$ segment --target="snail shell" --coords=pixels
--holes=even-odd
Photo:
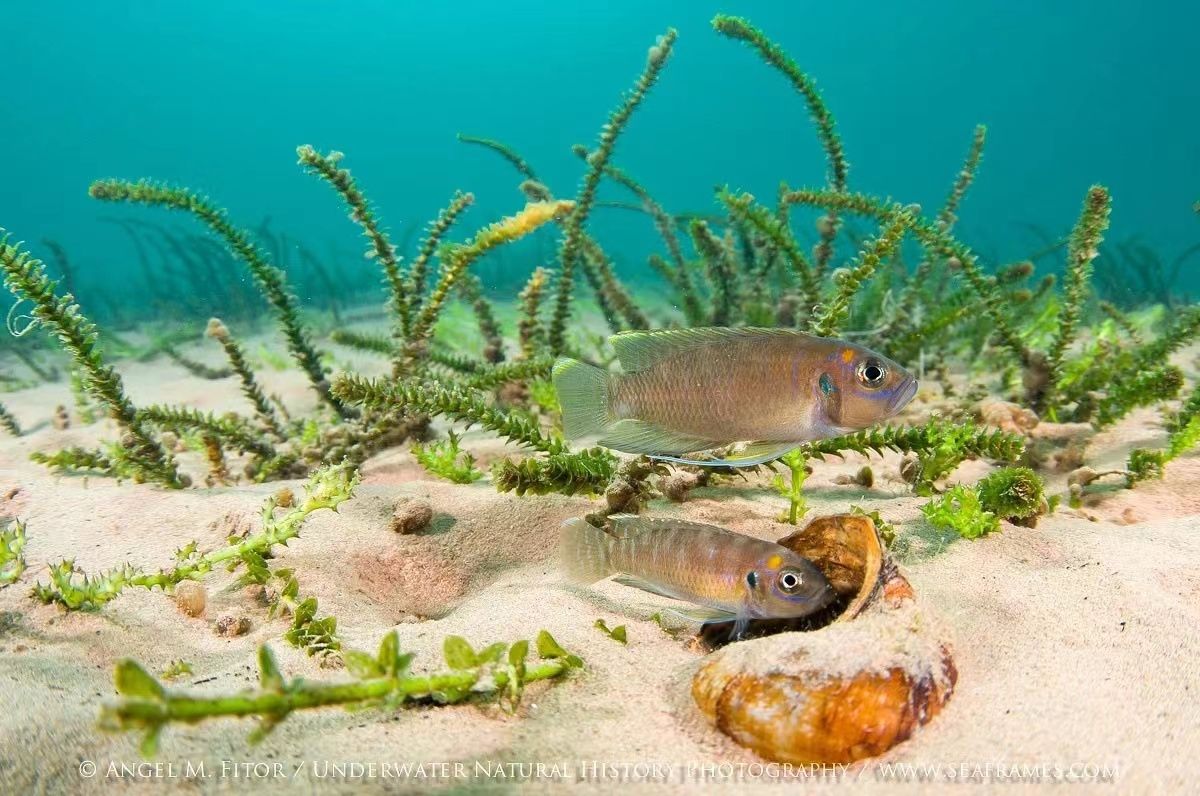
[[[692,698],[721,731],[770,760],[793,763],[847,763],[883,753],[937,715],[953,691],[958,674],[937,623],[917,606],[911,587],[886,554],[871,519],[858,515],[834,515],[815,519],[804,529],[779,542],[810,559],[824,572],[841,598],[835,611],[821,620],[829,623],[806,632],[787,632],[729,645],[709,655],[693,679]]]

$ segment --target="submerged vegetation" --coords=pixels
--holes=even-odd
[[[298,678],[287,681],[268,646],[261,647],[258,654],[259,680],[258,689],[220,696],[196,696],[169,690],[137,663],[126,658],[117,665],[114,678],[119,700],[102,708],[99,725],[110,731],[130,731],[142,733],[141,750],[145,756],[155,755],[163,729],[173,724],[192,724],[211,718],[257,716],[259,725],[250,735],[250,743],[258,743],[293,712],[335,706],[351,709],[378,708],[389,710],[426,703],[453,704],[472,698],[495,698],[510,711],[517,708],[524,690],[530,683],[557,678],[582,665],[582,660],[564,651],[545,629],[537,636],[535,649],[540,660],[529,661],[530,643],[524,640],[511,644],[497,643],[477,651],[462,637],[450,636],[444,642],[445,671],[421,675],[410,672],[414,655],[401,652],[396,631],[386,634],[376,655],[355,651],[346,656],[346,667],[355,679],[351,682],[322,683]]]
[[[185,271],[219,254],[242,267],[259,292],[246,298],[227,279],[213,282],[213,307],[244,335],[254,301],[268,306],[288,353],[318,400],[314,412],[295,418],[255,372],[271,353],[251,354],[222,320],[213,316],[204,330],[228,364],[214,369],[178,351],[185,339],[158,340],[145,351],[89,321],[72,287],[62,248],[47,245],[60,280],[22,244],[0,240],[5,285],[30,312],[18,338],[37,327],[51,334],[65,353],[78,417],[86,424],[102,414],[115,437],[95,448],[69,447],[31,457],[59,473],[102,475],[181,490],[194,482],[175,454],[203,451],[208,486],[306,477],[304,497],[284,491],[265,500],[261,529],[203,553],[195,542],[178,551],[173,565],[153,572],[131,563],[90,575],[68,560],[52,564],[32,594],[67,610],[97,610],[129,588],[172,590],[224,566],[269,595],[269,617],[291,615],[284,639],[313,655],[344,662],[354,681],[331,684],[284,678],[268,648],[260,648],[258,689],[228,696],[192,696],[167,689],[136,662],[121,661],[115,675],[120,699],[102,712],[105,727],[143,732],[143,751],[153,752],[163,727],[221,716],[258,716],[257,740],[294,711],[333,705],[395,708],[414,701],[452,703],[486,695],[514,708],[526,684],[561,676],[581,664],[543,631],[535,643],[540,660],[530,663],[528,641],[477,650],[456,636],[445,639],[446,671],[416,676],[393,631],[375,656],[344,649],[335,617],[321,615],[294,570],[275,567],[273,556],[299,533],[310,514],[351,499],[361,464],[380,451],[406,446],[425,471],[460,485],[487,478],[455,429],[436,440],[442,426],[479,427],[518,449],[490,466],[490,483],[502,493],[602,496],[602,508],[589,518],[639,510],[660,492],[680,500],[695,486],[718,489],[743,470],[678,466],[567,445],[549,375],[559,354],[607,366],[613,353],[589,323],[586,306],[614,332],[665,326],[775,326],[855,339],[931,376],[941,387],[939,410],[919,422],[898,423],[803,444],[781,458],[774,488],[789,504],[780,521],[796,525],[805,512],[805,479],[826,459],[891,451],[901,454],[898,476],[928,501],[921,511],[932,526],[973,539],[997,530],[1002,520],[1028,524],[1056,504],[1037,469],[1050,458],[1015,427],[998,425],[978,410],[981,397],[1001,396],[1032,418],[1109,427],[1140,406],[1166,410],[1168,440],[1164,449],[1134,449],[1125,474],[1129,486],[1162,475],[1167,464],[1200,444],[1200,387],[1174,412],[1169,405],[1185,388],[1184,373],[1168,358],[1200,335],[1200,306],[1175,306],[1169,317],[1133,318],[1134,307],[1099,301],[1093,278],[1111,278],[1100,253],[1113,199],[1102,185],[1089,188],[1066,246],[1063,272],[1039,274],[1032,261],[988,266],[955,232],[956,219],[983,160],[987,129],[978,126],[943,206],[934,212],[853,191],[838,125],[814,82],[778,45],[742,18],[717,16],[716,32],[746,45],[793,86],[807,106],[828,163],[825,186],[781,189],[769,202],[729,186],[716,189],[711,216],[672,215],[619,163],[617,143],[669,63],[677,33],[670,29],[650,47],[642,71],[606,121],[593,148],[576,147],[585,169],[574,199],[559,199],[526,159],[502,142],[460,134],[461,142],[497,154],[515,168],[524,206],[466,236],[456,234],[475,197],[456,192],[406,260],[341,153],[298,147],[299,165],[333,189],[359,229],[383,283],[383,330],[350,327],[358,293],[336,296],[341,276],[324,273],[336,329],[326,335],[302,308],[279,240],[236,224],[220,206],[189,189],[148,181],[100,180],[89,189],[95,200],[179,211],[201,223],[213,237],[154,234],[158,245],[178,253]],[[622,282],[607,251],[586,228],[605,181],[630,194],[662,238],[662,250],[646,256],[672,300],[651,302]],[[216,414],[188,406],[134,404],[113,361],[161,354],[205,379],[237,379],[245,404],[243,413]],[[539,229],[557,229],[562,237],[554,259],[532,263],[511,314],[494,305],[475,269],[481,260]],[[24,571],[25,526],[17,521],[0,534],[0,586],[15,582]],[[18,342],[10,348],[39,383],[60,377],[41,358],[53,356]],[[973,485],[953,482],[957,467],[971,458],[1009,464]],[[451,328],[469,316],[484,344],[479,354],[464,353]],[[324,348],[327,342],[375,364],[357,373]],[[1160,302],[1178,267],[1159,281],[1147,275],[1146,299]],[[965,365],[972,385],[966,392],[947,375],[949,362]],[[11,410],[0,404],[0,425],[16,437],[24,432]],[[625,629],[596,622],[598,630],[625,644]],[[116,218],[140,245],[150,233]],[[816,238],[800,233],[805,212],[812,214]],[[857,483],[869,489],[875,477],[869,468]],[[6,377],[6,388],[31,386]]]

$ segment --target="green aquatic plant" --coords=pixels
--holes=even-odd
[[[1151,478],[1162,478],[1167,464],[1176,458],[1200,445],[1200,386],[1196,386],[1192,391],[1177,412],[1168,417],[1168,438],[1166,447],[1159,450],[1136,448],[1130,452],[1127,464],[1127,482],[1129,486]]]
[[[530,359],[538,355],[546,344],[544,328],[540,319],[540,311],[545,289],[550,277],[550,271],[539,266],[531,275],[519,295],[521,313],[518,325],[518,340],[522,359]]]
[[[413,455],[426,471],[457,484],[470,484],[483,477],[484,473],[476,468],[474,456],[468,452],[460,449],[461,436],[450,430],[447,439],[424,444],[418,442],[411,447]]]
[[[510,382],[523,382],[535,379],[547,379],[550,375],[555,361],[547,357],[538,357],[499,364],[468,375],[464,379],[465,385],[477,389],[492,389]]]
[[[585,224],[594,204],[597,189],[613,152],[617,140],[634,112],[658,78],[671,53],[677,34],[674,29],[668,29],[649,50],[646,66],[633,88],[602,129],[597,146],[588,157],[588,168],[573,207],[564,225],[564,237],[559,253],[559,277],[552,316],[548,331],[548,342],[551,354],[560,355],[566,348],[566,330],[571,310],[576,265],[581,255]]]
[[[593,626],[601,632],[613,640],[623,645],[628,645],[627,630],[626,625],[620,625],[610,628],[602,618],[596,620]]]
[[[1005,467],[987,476],[975,486],[982,508],[999,518],[1014,521],[1027,520],[1046,511],[1045,485],[1042,479],[1029,467]]]
[[[617,473],[617,458],[603,448],[596,447],[572,452],[562,451],[550,452],[540,457],[505,458],[495,463],[491,472],[493,483],[499,492],[515,492],[519,497],[527,494],[542,495],[554,493],[568,495],[593,495],[603,493]]]
[[[43,263],[2,237],[0,241],[0,266],[3,270],[5,284],[13,294],[32,303],[32,317],[56,337],[72,359],[92,397],[103,406],[123,432],[122,447],[126,449],[125,459],[134,479],[155,482],[174,489],[187,485],[187,478],[178,472],[174,459],[151,433],[135,407],[125,393],[122,380],[115,370],[105,362],[100,352],[98,331],[93,323],[87,319],[71,295],[57,296],[56,283],[47,276]]]
[[[779,461],[790,470],[790,479],[785,480],[783,475],[777,474],[772,482],[778,493],[789,500],[789,510],[779,518],[779,522],[786,522],[793,525],[798,525],[801,517],[807,512],[807,508],[803,492],[803,487],[809,473],[808,459],[803,450],[797,448],[783,455]]]
[[[317,618],[318,602],[315,597],[308,597],[294,606],[291,626],[284,634],[284,640],[296,647],[302,649],[310,656],[319,656],[325,659],[341,656],[342,644],[336,633],[337,621],[333,615]]]
[[[324,180],[340,194],[350,209],[349,218],[361,227],[369,245],[366,257],[376,260],[383,270],[390,294],[389,303],[397,319],[406,331],[409,317],[409,291],[402,276],[395,248],[381,227],[369,202],[352,177],[349,170],[341,167],[340,163],[344,156],[341,152],[331,152],[323,156],[310,145],[303,145],[297,148],[298,163],[308,171]]]
[[[0,425],[14,437],[18,437],[22,435],[22,430],[16,419],[3,404],[0,404]]]
[[[340,328],[332,331],[330,335],[330,340],[335,343],[364,352],[386,355],[394,354],[395,346],[391,338],[385,335],[362,332],[344,328]]]
[[[147,423],[180,434],[193,432],[216,439],[224,446],[265,459],[275,458],[277,450],[264,433],[252,427],[243,419],[231,413],[220,416],[190,408],[155,405],[138,409],[138,416]]]
[[[259,287],[274,310],[290,352],[308,378],[319,397],[345,418],[349,416],[345,407],[329,394],[327,376],[319,353],[311,343],[309,334],[300,321],[297,299],[291,291],[284,272],[269,262],[265,254],[253,241],[249,233],[233,225],[224,210],[187,189],[141,181],[102,180],[92,183],[88,193],[97,200],[142,204],[187,212],[195,216],[225,242],[231,252],[247,266]]]
[[[561,453],[566,451],[566,445],[560,438],[544,433],[535,422],[525,416],[508,412],[490,403],[488,399],[477,391],[450,383],[371,380],[347,374],[335,380],[333,390],[345,401],[378,411],[400,408],[435,416],[442,416],[471,425],[478,425],[508,440],[547,453]]]
[[[1100,241],[1109,223],[1111,200],[1107,189],[1101,186],[1093,186],[1089,191],[1081,214],[1069,239],[1064,300],[1059,314],[1057,332],[1045,356],[1046,384],[1039,390],[1033,385],[1027,383],[1027,398],[1035,412],[1042,412],[1055,401],[1061,389],[1064,355],[1075,338],[1092,271],[1092,263],[1098,254]]]
[[[21,520],[15,519],[0,531],[0,589],[16,582],[26,568],[26,563],[23,553],[26,543],[26,526]]]
[[[174,723],[193,724],[212,718],[258,716],[259,724],[248,740],[256,744],[295,711],[337,706],[349,709],[380,708],[393,711],[407,704],[452,704],[471,698],[496,698],[511,710],[518,705],[525,687],[530,683],[558,678],[583,665],[581,659],[564,651],[547,631],[541,630],[534,645],[540,660],[529,660],[530,642],[522,640],[511,645],[498,643],[476,651],[461,637],[449,636],[444,643],[445,670],[420,676],[410,670],[414,655],[401,652],[395,630],[385,635],[375,656],[354,650],[345,654],[346,667],[353,679],[348,682],[321,683],[299,678],[286,681],[269,647],[260,647],[258,654],[259,680],[257,689],[228,695],[200,696],[170,691],[132,659],[124,659],[118,663],[113,676],[119,699],[101,708],[99,726],[110,732],[141,732],[140,750],[147,758],[156,754],[163,729]]]
[[[484,147],[497,153],[506,160],[527,180],[539,181],[538,177],[528,162],[511,148],[501,142],[490,139],[467,135],[460,132],[456,138],[461,142]]]
[[[467,273],[460,283],[460,293],[471,306],[475,313],[480,333],[484,340],[483,359],[489,363],[494,364],[500,363],[505,359],[504,340],[491,303],[484,295],[482,282],[476,274]]]
[[[189,675],[193,673],[193,666],[188,662],[181,659],[177,659],[170,662],[159,675],[163,680],[172,680],[177,679],[185,675]]]
[[[735,321],[735,308],[740,305],[738,275],[733,255],[723,240],[718,237],[704,220],[695,219],[691,222],[689,229],[694,246],[706,265],[707,275],[713,290],[712,307],[707,323],[712,326],[729,326]]]
[[[251,572],[266,571],[265,560],[275,548],[298,536],[301,528],[311,514],[322,509],[336,510],[340,504],[351,497],[358,482],[358,472],[345,465],[320,469],[310,477],[304,489],[304,497],[278,515],[279,495],[270,495],[264,503],[262,513],[262,530],[244,537],[231,537],[226,545],[201,554],[195,541],[177,551],[175,566],[152,573],[127,563],[106,572],[89,575],[78,568],[71,559],[49,566],[49,583],[36,583],[32,595],[45,604],[56,603],[69,610],[95,609],[116,598],[127,587],[171,589],[185,580],[198,580],[220,565],[233,569],[243,565]]]
[[[574,204],[568,201],[530,203],[521,211],[483,228],[467,243],[443,247],[441,271],[437,282],[414,317],[410,334],[405,342],[405,363],[415,360],[426,347],[439,314],[452,289],[474,261],[496,247],[521,238],[545,224],[570,212]],[[408,364],[401,372],[408,372]]]
[[[282,441],[287,436],[274,407],[263,392],[252,369],[247,361],[243,350],[224,323],[219,318],[211,318],[208,322],[205,334],[221,345],[228,359],[232,372],[238,376],[243,394],[254,409],[255,416],[265,429],[277,440]]]
[[[76,413],[80,421],[85,424],[90,424],[96,421],[97,417],[94,407],[88,396],[83,377],[77,369],[72,368],[69,373],[69,382]]]
[[[912,212],[897,206],[890,215],[888,223],[878,236],[863,249],[853,267],[836,273],[835,283],[836,293],[822,305],[819,313],[814,317],[811,329],[814,334],[825,337],[834,336],[839,330],[848,312],[851,301],[884,261],[892,256],[900,245],[905,232],[913,223]]]
[[[217,380],[227,378],[233,374],[232,369],[220,367],[213,367],[181,354],[174,346],[164,344],[158,348],[165,356],[173,362],[199,378],[207,380]]]
[[[105,449],[89,449],[76,446],[58,450],[49,454],[36,451],[30,454],[31,461],[44,465],[56,473],[80,475],[93,474],[123,479],[135,478],[136,470],[124,449],[115,443],[109,443]]]
[[[917,466],[907,474],[917,494],[932,495],[935,483],[949,474],[967,458],[983,458],[1009,462],[1016,461],[1025,451],[1025,442],[1021,436],[992,429],[982,428],[970,422],[954,423],[936,417],[923,424],[909,427],[883,425],[842,436],[806,443],[801,448],[807,456],[820,459],[830,455],[842,455],[848,450],[864,455],[872,451],[879,453],[886,449],[916,455]]]
[[[742,18],[728,15],[717,15],[712,21],[712,26],[718,33],[743,42],[755,50],[764,61],[782,74],[805,100],[828,161],[828,182],[833,192],[841,193],[847,190],[848,163],[835,121],[814,81],[804,73],[785,51],[773,42],[761,31]],[[820,242],[814,250],[814,269],[817,278],[824,274],[833,256],[833,243],[839,227],[837,213],[831,208],[818,227]],[[786,217],[786,204],[781,203],[781,211]]]
[[[975,179],[981,161],[987,133],[986,125],[976,125],[971,145],[963,165],[943,206],[936,219],[937,226],[948,232],[956,224],[958,209],[967,191]]]
[[[968,539],[975,539],[999,529],[999,520],[995,514],[984,509],[978,492],[970,486],[960,484],[954,486],[942,495],[934,498],[920,508],[922,513],[931,525],[939,530],[955,532],[962,537]]]

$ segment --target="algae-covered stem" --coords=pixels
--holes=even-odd
[[[400,652],[398,634],[393,630],[385,635],[375,656],[357,650],[346,653],[346,667],[358,681],[345,683],[317,683],[298,678],[286,682],[268,646],[259,647],[259,691],[225,696],[202,697],[170,692],[134,660],[119,661],[113,676],[120,701],[101,707],[100,726],[108,731],[143,730],[142,755],[154,755],[162,729],[170,723],[193,723],[216,717],[259,716],[260,726],[249,736],[252,743],[260,741],[293,711],[337,705],[365,707],[376,706],[396,708],[408,702],[456,703],[474,695],[499,695],[509,708],[516,707],[526,684],[558,677],[583,665],[580,659],[564,650],[546,630],[540,631],[535,643],[540,662],[528,663],[530,642],[496,643],[477,651],[464,639],[453,635],[444,639],[443,652],[449,671],[426,675],[410,674],[413,655]]]
[[[205,335],[214,339],[222,346],[232,369],[238,376],[241,382],[243,394],[252,405],[259,420],[277,440],[283,441],[286,436],[275,410],[262,391],[240,345],[232,336],[225,324],[219,318],[211,318],[208,322]]]
[[[390,290],[390,300],[391,306],[399,321],[406,330],[409,314],[409,299],[400,270],[395,248],[381,227],[368,201],[353,179],[349,170],[339,166],[344,154],[335,151],[322,155],[309,145],[301,145],[297,150],[299,164],[323,179],[341,195],[350,209],[350,219],[360,226],[369,243],[368,256],[378,262],[383,270]]]
[[[354,413],[329,393],[328,378],[317,352],[300,322],[296,297],[290,292],[284,272],[271,264],[245,231],[232,225],[224,210],[186,189],[151,183],[147,181],[131,182],[116,180],[101,180],[90,185],[89,194],[99,200],[137,203],[185,211],[194,215],[225,241],[233,253],[245,263],[276,313],[290,351],[320,397],[344,418],[351,418]]]
[[[519,212],[494,223],[479,231],[470,242],[450,247],[443,252],[440,277],[414,319],[409,336],[405,343],[403,355],[405,366],[400,370],[407,372],[411,363],[419,358],[427,347],[437,319],[451,291],[472,263],[492,249],[522,237],[551,221],[564,216],[572,210],[574,203],[566,200],[549,202],[532,202]]]
[[[721,34],[744,42],[755,49],[763,60],[784,75],[805,100],[828,159],[830,188],[837,193],[844,193],[847,189],[848,164],[835,121],[813,79],[803,72],[787,53],[746,20],[735,16],[717,15],[712,21],[713,28]],[[833,255],[833,243],[838,230],[838,216],[835,208],[829,207],[826,215],[818,225],[820,241],[814,249],[815,273],[818,278],[824,274]]]
[[[635,110],[656,81],[670,54],[677,35],[672,27],[649,50],[645,69],[624,102],[609,118],[601,133],[597,147],[588,157],[589,166],[573,210],[566,222],[564,238],[560,251],[560,272],[554,311],[548,331],[548,339],[552,355],[561,354],[566,347],[565,334],[570,313],[576,261],[581,253],[583,229],[595,201],[595,195],[605,167],[611,157],[617,139]]]
[[[90,391],[125,432],[128,464],[140,478],[175,488],[186,486],[189,480],[178,472],[174,459],[150,432],[125,393],[122,381],[116,370],[104,362],[98,349],[98,330],[82,313],[72,295],[56,295],[56,283],[46,275],[43,263],[9,241],[6,235],[0,238],[0,266],[4,270],[6,286],[17,296],[33,302],[33,316],[58,338],[81,372]]]

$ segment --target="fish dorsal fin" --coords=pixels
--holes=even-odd
[[[624,372],[633,373],[647,369],[666,358],[697,347],[739,340],[751,340],[773,338],[784,338],[817,340],[821,339],[796,330],[747,327],[741,328],[708,327],[700,328],[635,331],[622,332],[609,338]]]
[[[794,441],[783,442],[771,441],[751,443],[745,447],[735,456],[719,459],[689,459],[670,456],[659,456],[650,454],[651,458],[682,464],[713,467],[748,467],[760,465],[778,458],[799,445]]]
[[[669,430],[648,421],[633,419],[624,419],[614,423],[606,429],[599,441],[601,445],[625,452],[637,454],[661,454],[674,455],[709,449],[720,445],[713,440]]]

